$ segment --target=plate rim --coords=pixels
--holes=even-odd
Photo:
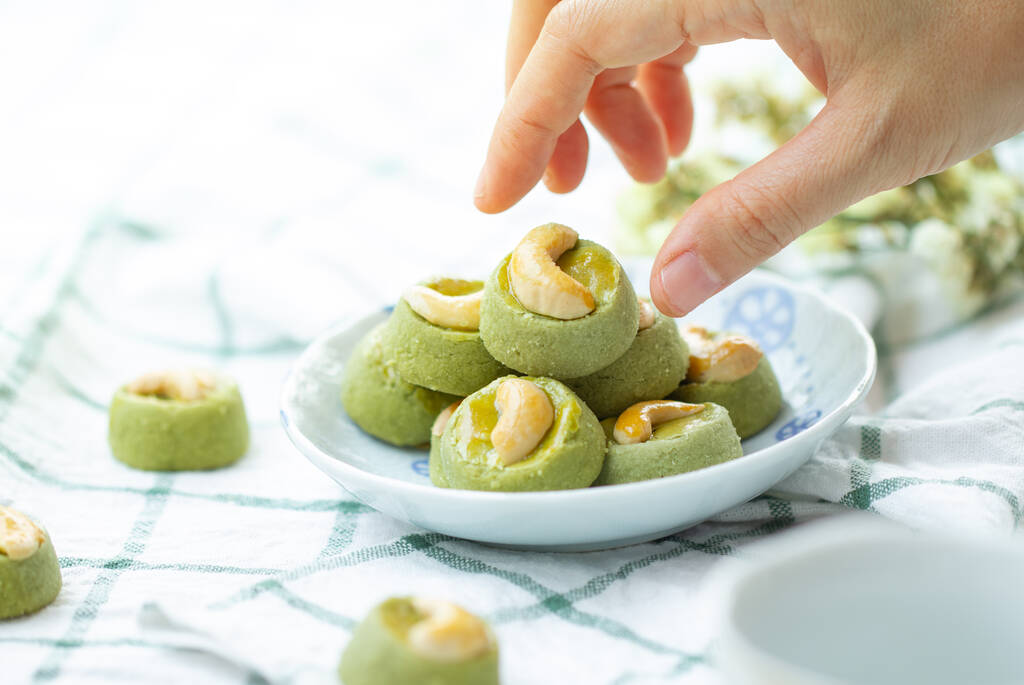
[[[836,407],[800,433],[737,459],[693,471],[655,479],[614,485],[561,490],[522,492],[499,492],[441,488],[428,483],[420,484],[366,471],[326,452],[311,442],[287,416],[288,398],[293,395],[298,378],[295,371],[310,354],[341,332],[381,314],[380,310],[339,321],[315,337],[291,364],[279,397],[280,417],[286,435],[300,453],[320,469],[319,461],[328,460],[332,467],[347,478],[335,478],[346,490],[348,477],[392,494],[425,498],[438,498],[456,502],[496,505],[527,505],[548,504],[556,500],[563,502],[597,497],[633,499],[653,490],[660,490],[684,481],[692,482],[717,477],[731,470],[744,469],[751,460],[766,461],[799,445],[814,445],[829,436],[845,421],[871,388],[877,371],[877,353],[874,341],[864,324],[848,310],[816,288],[759,268],[749,273],[815,299],[825,308],[847,320],[864,346],[864,372],[845,399]]]

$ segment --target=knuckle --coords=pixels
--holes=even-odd
[[[597,19],[593,3],[582,2],[578,0],[566,0],[557,4],[548,15],[544,25],[544,31],[564,50],[574,57],[590,73],[597,74],[603,69],[594,55],[596,51],[590,46],[595,37],[600,37],[600,31],[595,32],[593,28]]]
[[[590,14],[587,3],[576,0],[566,0],[557,3],[548,14],[544,28],[555,37],[564,40],[576,39],[586,32]]]
[[[736,250],[748,258],[759,261],[777,253],[795,237],[798,225],[796,212],[777,194],[762,187],[734,181],[725,186],[722,207],[726,214],[732,220],[733,228],[728,233]]]
[[[500,132],[496,142],[501,146],[506,154],[523,157],[530,157],[540,142],[556,138],[558,134],[551,126],[540,119],[528,114],[511,112],[503,114],[497,128]]]
[[[516,126],[526,132],[534,133],[543,136],[558,135],[550,124],[526,114],[517,114],[514,119]]]

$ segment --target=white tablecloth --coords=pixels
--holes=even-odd
[[[771,493],[682,534],[639,546],[586,554],[541,554],[497,550],[416,529],[369,510],[309,465],[288,445],[277,423],[277,393],[290,362],[312,336],[338,319],[390,303],[406,283],[434,272],[484,273],[527,227],[560,219],[599,240],[609,241],[614,224],[611,197],[628,181],[598,143],[584,189],[564,198],[538,191],[508,214],[485,218],[470,206],[472,185],[500,99],[505,8],[472,2],[355,6],[316,1],[299,3],[68,3],[0,7],[0,233],[0,500],[27,511],[48,527],[62,561],[65,587],[54,605],[28,618],[0,623],[0,658],[6,682],[327,682],[355,621],[386,595],[417,593],[455,598],[492,621],[502,644],[504,680],[510,685],[544,682],[630,683],[716,682],[700,582],[721,557],[801,521],[854,507],[921,527],[1014,533],[1024,517],[1024,364],[1024,300],[998,303],[978,320],[940,336],[883,350],[878,381],[866,407],[802,469]],[[180,362],[220,367],[240,380],[253,428],[253,447],[239,465],[213,473],[156,474],[133,471],[113,460],[106,445],[106,404],[115,386],[138,372]],[[771,44],[708,48],[693,69],[697,86],[718,68],[775,53]]]

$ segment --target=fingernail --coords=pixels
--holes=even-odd
[[[660,275],[661,286],[664,294],[675,311],[674,316],[683,316],[723,287],[724,283],[711,272],[696,253],[688,251],[678,255],[662,268]]]
[[[487,194],[487,189],[486,166],[480,172],[476,184],[474,192],[474,199],[481,199]]]

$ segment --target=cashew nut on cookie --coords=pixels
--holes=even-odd
[[[480,315],[480,306],[482,299],[482,290],[462,295],[447,295],[436,289],[423,285],[413,285],[404,292],[403,298],[412,310],[432,324],[451,329],[474,331],[479,329]],[[457,284],[466,283],[453,279],[447,279],[450,283]]]
[[[462,400],[458,400],[447,407],[439,414],[432,425],[431,432],[433,436],[440,437],[443,433],[452,415],[457,408],[461,404]]]
[[[525,458],[536,448],[554,422],[554,409],[551,401],[544,390],[534,383],[524,379],[514,378],[505,381],[498,387],[495,400],[495,406],[499,413],[499,418],[490,436],[499,459],[507,466]]]
[[[531,312],[564,320],[578,319],[595,310],[594,296],[587,288],[563,271],[555,261],[577,243],[578,235],[573,229],[556,224],[548,224],[532,229],[526,235],[512,253],[508,269],[512,291],[521,304]]]
[[[449,602],[434,599],[414,598],[412,602],[414,609],[425,617],[410,628],[407,634],[407,638],[411,647],[422,656],[438,661],[458,662],[468,660],[486,652],[490,646],[490,640],[486,627],[482,621],[460,607]]]
[[[0,553],[6,556],[13,561],[25,559],[33,555],[45,541],[45,537],[41,529],[23,514],[8,507],[0,506]]]
[[[687,375],[687,382],[731,382],[747,376],[755,370],[764,354],[755,341],[744,336],[734,335],[717,338],[704,328],[690,325],[682,334],[690,349],[690,363]]]
[[[644,330],[654,325],[656,318],[656,314],[653,305],[646,299],[642,298],[638,298],[639,310],[639,320],[638,331]]]
[[[138,378],[127,386],[127,390],[133,394],[185,401],[193,401],[205,398],[214,387],[215,381],[212,375],[204,371],[185,369],[169,370],[148,373]]]
[[[666,422],[698,413],[704,409],[704,405],[667,400],[656,400],[637,403],[626,409],[618,418],[614,426],[613,437],[617,443],[625,445],[645,442],[651,438],[654,428]]]

